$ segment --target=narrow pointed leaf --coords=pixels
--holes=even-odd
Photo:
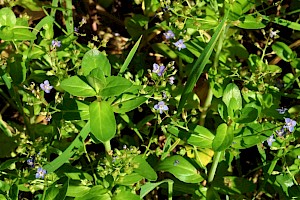
[[[225,22],[227,18],[228,14],[228,11],[227,13],[221,22],[216,29],[216,30],[211,39],[200,56],[194,64],[189,76],[186,84],[179,103],[178,109],[181,113],[182,108],[183,108],[188,96],[192,91],[204,68],[208,62],[214,48],[216,44],[226,25]]]

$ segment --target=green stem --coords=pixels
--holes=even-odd
[[[90,158],[86,149],[86,147],[85,143],[83,143],[83,147],[84,149],[85,155],[89,163],[93,176],[95,185],[97,185],[97,177],[93,166]]]
[[[202,110],[200,117],[200,122],[198,123],[202,126],[204,126],[205,122],[205,117],[206,119],[207,112],[211,104],[213,96],[213,94],[212,90],[210,86],[207,87],[209,87],[207,96],[203,107]]]
[[[208,180],[209,183],[213,181],[215,174],[219,161],[220,158],[223,151],[220,151],[215,153],[213,163],[209,173]]]
[[[110,141],[110,140],[103,143],[107,154],[108,153],[111,151],[111,146]]]

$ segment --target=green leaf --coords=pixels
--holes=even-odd
[[[68,98],[65,96],[63,100],[63,102],[62,106],[58,106],[57,108],[61,110],[62,118],[66,120],[88,120],[90,116],[89,113],[89,102],[81,101],[77,100],[73,98]]]
[[[70,158],[73,156],[77,149],[83,146],[83,143],[85,139],[88,135],[90,131],[90,122],[87,122],[83,129],[80,132],[75,139],[67,149],[60,155],[54,160],[50,163],[44,166],[43,168],[49,173],[53,172],[63,165],[65,163],[69,162],[69,158]]]
[[[130,111],[136,108],[145,102],[148,98],[144,96],[138,96],[131,94],[122,94],[113,104],[113,111],[116,113],[125,113]]]
[[[94,101],[94,102],[90,104],[90,119],[91,125],[90,123],[91,132],[98,140],[104,143],[112,139],[116,133],[116,123],[114,114],[110,104],[108,102],[104,101],[98,102],[99,101]]]
[[[86,77],[88,82],[96,91],[98,93],[105,88],[106,84],[107,84],[106,82],[106,78],[103,71],[99,68],[95,68],[97,69],[93,69],[87,77]]]
[[[34,40],[36,39],[36,35],[30,31],[29,32],[29,28],[28,21],[24,19],[20,18],[18,18],[16,22],[16,26],[12,29],[14,34],[14,40]]]
[[[151,46],[155,52],[159,53],[163,55],[172,59],[176,59],[177,58],[177,54],[167,45],[163,43],[154,43],[156,44],[152,44]]]
[[[216,131],[216,135],[213,141],[212,145],[212,149],[215,151],[222,151],[229,147],[232,143],[233,139],[233,134],[231,130],[227,127],[227,124],[223,123],[219,125]]]
[[[111,74],[111,66],[105,54],[101,53],[100,51],[96,49],[93,49],[85,53],[82,60],[82,67],[83,73],[86,77],[93,69],[95,69],[99,67],[103,72],[105,76],[110,76]]]
[[[256,120],[258,116],[258,110],[256,108],[250,107],[244,107],[241,111],[241,113],[239,117],[240,118],[238,118],[233,121],[236,121],[238,123],[248,123],[252,122]]]
[[[174,181],[170,179],[168,179],[155,183],[147,182],[147,183],[141,186],[140,195],[141,200],[143,198],[149,193],[153,190],[160,185],[164,183],[169,183],[173,184],[174,182]]]
[[[67,177],[63,177],[50,186],[46,191],[45,199],[48,200],[64,200],[66,196],[69,184],[69,181]]]
[[[265,27],[266,27],[268,21],[263,20],[261,17],[257,16],[250,15],[246,15],[246,16],[241,17],[236,25],[237,27],[247,29],[261,29]]]
[[[35,27],[32,32],[34,35],[37,35],[40,30],[46,25],[52,26],[53,22],[54,22],[54,18],[50,16],[46,16],[41,20],[39,22]]]
[[[136,183],[142,180],[143,178],[144,177],[137,173],[131,173],[131,174],[123,176],[120,176],[118,180],[117,179],[116,184],[128,186],[131,186]]]
[[[183,127],[177,126],[177,127],[170,125],[168,125],[167,128],[168,132],[185,141],[189,144],[194,145],[198,147],[205,148],[211,148],[212,143],[214,136],[209,130],[204,127],[200,126],[197,126],[188,130],[181,128]]]
[[[13,27],[16,23],[16,17],[14,13],[10,8],[6,7],[1,9],[0,10],[0,27],[3,26],[8,26]]]
[[[138,164],[138,168],[135,168],[134,171],[135,172],[139,174],[147,179],[152,181],[156,181],[157,179],[157,175],[153,168],[149,165],[145,158],[143,158],[143,155],[139,155],[135,157],[134,156],[133,163],[134,163]]]
[[[67,194],[65,194],[69,197],[80,197],[85,195],[88,194],[88,193],[91,188],[86,186],[78,185],[79,186],[73,185],[71,185],[68,187]]]
[[[95,90],[78,76],[72,76],[62,81],[60,86],[66,91],[72,95],[76,96],[87,97],[95,96],[96,94]]]
[[[18,56],[15,56],[13,62],[9,61],[7,62],[10,72],[11,77],[13,81],[15,84],[19,84],[26,80],[26,74],[27,70],[25,64],[22,60],[22,57]]]
[[[234,105],[232,104],[231,108],[233,108],[235,110],[242,109],[242,99],[240,91],[238,87],[238,86],[233,83],[231,83],[227,85],[224,91],[224,93],[222,99],[226,106],[229,108],[231,99],[235,99],[236,101]]]
[[[18,200],[19,198],[18,199],[19,195],[19,190],[18,185],[14,184],[13,184],[10,189],[9,192],[9,194],[10,200]]]
[[[138,195],[134,194],[129,191],[122,191],[117,194],[118,195],[113,196],[112,200],[140,200],[140,197]]]
[[[100,93],[101,96],[108,97],[116,96],[120,95],[128,90],[132,85],[132,83],[127,79],[122,77],[114,76],[110,76],[112,77],[107,77],[106,82],[107,83],[105,87]]]
[[[202,181],[203,179],[195,167],[184,158],[182,156],[178,155],[174,155],[167,158],[160,163],[159,164],[157,170],[161,171],[165,171],[170,173],[180,180],[187,183],[198,183]]]
[[[227,20],[228,12],[227,12],[225,16],[221,22],[216,29],[216,30],[209,42],[202,53],[193,66],[184,89],[179,103],[178,110],[180,113],[189,95],[192,91],[204,68],[208,62],[214,48],[219,38],[226,26],[225,21]]]
[[[275,51],[276,54],[285,61],[288,62],[290,62],[293,57],[293,52],[289,47],[289,46],[282,42],[275,42],[272,46],[272,50]]]
[[[120,70],[118,74],[119,75],[125,72],[134,56],[137,50],[142,38],[142,34],[140,37],[129,53]]]
[[[99,185],[92,187],[88,192],[88,193],[83,196],[77,197],[73,200],[110,200],[111,198],[109,194],[109,191],[101,185]]]

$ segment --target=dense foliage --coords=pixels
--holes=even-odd
[[[82,1],[60,0],[45,1],[31,0],[2,0],[0,12],[0,95],[1,99],[0,130],[0,199],[57,199],[96,200],[142,199],[292,199],[300,197],[300,130],[298,126],[300,107],[300,60],[297,49],[300,45],[299,0],[267,0],[138,0]]]

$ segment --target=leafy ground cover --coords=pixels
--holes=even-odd
[[[95,199],[99,200],[140,199],[295,199],[300,196],[300,160],[299,129],[298,125],[300,108],[299,99],[300,92],[299,23],[300,3],[296,0],[285,1],[249,0],[175,0],[130,0],[84,1],[58,0],[48,1],[26,0],[2,0],[0,10],[0,95],[1,99],[0,126],[0,199],[73,199],[78,200]]]

